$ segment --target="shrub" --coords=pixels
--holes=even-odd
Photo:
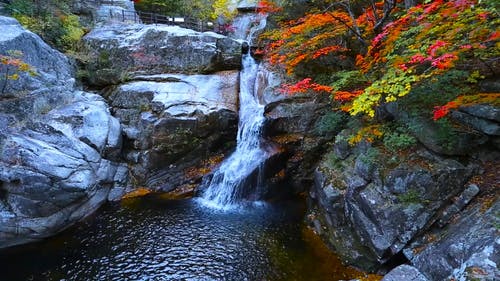
[[[338,157],[334,152],[330,152],[325,155],[325,160],[324,162],[327,168],[332,169],[341,169],[342,167],[342,162],[343,160]]]
[[[391,131],[392,132],[387,132],[384,134],[383,143],[385,147],[389,150],[393,152],[395,152],[407,149],[413,146],[417,143],[416,139],[411,135],[405,132]]]
[[[364,163],[369,165],[376,164],[381,162],[381,159],[379,159],[383,156],[379,149],[373,147],[369,147],[364,153],[359,156],[359,160]]]
[[[23,53],[21,51],[17,51],[11,50],[7,56],[1,55],[0,56],[0,94],[4,94],[7,88],[8,82],[10,80],[15,80],[19,79],[19,75],[22,73],[26,73],[32,76],[36,75],[34,68],[27,63],[22,60]]]
[[[346,118],[345,114],[341,112],[331,111],[322,116],[316,123],[314,129],[315,133],[320,134],[318,135],[323,135],[331,133],[337,133],[343,128]]]
[[[77,46],[77,42],[81,39],[85,32],[79,21],[79,17],[70,13],[67,1],[59,0],[34,1],[22,0],[14,0],[7,6],[14,17],[26,28],[37,34],[46,42],[52,46],[62,51],[74,51]]]

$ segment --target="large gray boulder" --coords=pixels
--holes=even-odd
[[[0,54],[8,54],[9,49],[23,51],[25,61],[36,68],[37,76],[21,75],[20,79],[8,83],[5,94],[0,101],[0,248],[29,242],[53,235],[92,213],[108,199],[108,195],[112,189],[114,194],[122,194],[127,186],[128,171],[126,165],[118,163],[122,142],[120,122],[110,114],[105,99],[97,95],[76,90],[74,86],[73,69],[65,56],[49,47],[36,35],[23,29],[14,19],[0,17],[0,28],[7,32],[0,39]]]
[[[33,91],[40,91],[52,87],[62,87],[68,89],[72,89],[75,83],[74,74],[74,69],[67,57],[49,46],[38,36],[22,27],[17,20],[9,17],[0,16],[0,26],[2,29],[2,36],[0,36],[0,55],[8,56],[12,52],[21,51],[20,59],[32,66],[36,72],[35,77],[21,71],[19,80],[4,80],[3,77],[6,72],[12,73],[13,67],[0,66],[0,75],[2,78],[0,81],[0,89],[2,89],[7,82],[4,92],[0,94],[0,98],[6,98],[24,95]]]
[[[140,80],[119,85],[108,98],[114,114],[121,122],[125,138],[124,154],[130,163],[131,173],[137,185],[165,191],[169,191],[192,181],[187,170],[199,165],[211,156],[225,152],[233,147],[237,129],[238,71],[225,71],[207,75],[168,74],[136,77]],[[200,181],[202,173],[193,173],[195,179]]]
[[[55,234],[92,213],[106,201],[111,188],[124,189],[127,183],[127,167],[116,162],[116,153],[121,147],[120,123],[111,116],[103,99],[97,95],[80,92],[57,94],[48,93],[33,95],[20,99],[1,102],[0,135],[0,248],[33,241]],[[42,101],[45,105],[42,111],[30,110],[30,103]],[[72,95],[61,103],[63,95]],[[27,114],[15,114],[23,111]]]
[[[234,40],[212,32],[202,33],[176,26],[131,24],[132,25],[104,25],[93,30],[83,38],[84,44],[90,59],[87,63],[89,74],[89,83],[101,86],[113,84],[132,78],[138,74],[185,73],[213,73],[217,71],[239,69],[241,62],[241,44]]]

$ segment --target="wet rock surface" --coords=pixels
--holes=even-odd
[[[384,277],[381,281],[400,281],[404,280],[413,281],[428,281],[428,279],[423,275],[415,268],[407,265],[402,265],[397,267],[391,271],[386,275]]]
[[[315,168],[321,157],[327,151],[325,144],[333,139],[335,132],[337,132],[342,128],[343,124],[337,124],[331,120],[331,111],[328,97],[319,95],[314,97],[312,96],[287,96],[279,93],[271,88],[262,92],[262,99],[267,101],[265,111],[266,121],[264,127],[264,136],[281,146],[287,156],[285,164],[283,166],[286,180],[296,193],[305,191],[313,182],[313,173]],[[341,114],[334,113],[334,120],[338,117],[342,119]]]

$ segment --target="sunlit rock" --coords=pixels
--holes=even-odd
[[[127,159],[131,164],[131,173],[138,184],[165,191],[169,191],[190,181],[193,177],[186,177],[187,170],[192,167],[201,164],[202,160],[211,155],[221,153],[231,148],[235,138],[237,122],[238,102],[238,71],[225,71],[207,75],[197,75],[167,74],[137,77],[138,81],[134,81],[120,85],[108,98],[114,114],[121,122],[125,138],[125,154]],[[200,178],[204,174],[191,175],[195,178]]]
[[[223,70],[235,70],[240,68],[241,62],[241,44],[234,40],[212,32],[201,33],[196,31],[175,26],[134,24],[132,25],[108,25],[94,29],[84,37],[84,44],[88,54],[91,59],[86,66],[89,72],[89,80],[91,84],[103,86],[118,83],[132,78],[137,75],[171,73],[212,73]]]
[[[9,80],[0,99],[0,248],[33,241],[56,234],[92,213],[107,200],[110,189],[117,191],[124,190],[127,186],[127,167],[118,161],[122,143],[121,127],[117,119],[112,117],[104,99],[97,95],[77,90],[74,86],[73,68],[65,56],[47,45],[36,35],[23,29],[15,20],[0,16],[0,29],[6,31],[4,36],[0,37],[0,54],[9,55],[11,50],[22,51],[21,59],[35,67],[37,75],[33,76],[21,74],[20,79],[13,81]]]

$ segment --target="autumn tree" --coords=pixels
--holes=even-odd
[[[375,107],[381,103],[395,101],[410,94],[415,87],[432,81],[452,70],[463,70],[469,73],[468,81],[473,82],[478,78],[495,75],[498,68],[498,61],[500,53],[499,42],[500,34],[497,28],[500,23],[497,12],[490,8],[491,1],[474,1],[464,0],[448,1],[438,0],[429,4],[416,6],[402,16],[385,26],[382,31],[373,38],[366,54],[358,56],[357,65],[362,73],[368,74],[373,82],[363,90],[362,94],[355,98],[350,109],[351,114],[363,113],[373,117]]]
[[[458,0],[447,1],[439,0],[417,5],[416,1],[331,1],[324,1],[299,19],[281,22],[279,29],[266,33],[267,39],[271,40],[267,50],[270,63],[283,67],[289,76],[300,81],[295,84],[285,84],[284,90],[292,93],[317,90],[324,91],[330,90],[335,100],[345,104],[341,107],[353,115],[363,114],[370,117],[374,117],[376,107],[384,103],[403,100],[410,95],[422,95],[421,90],[441,79],[456,78],[462,83],[475,84],[479,79],[495,75],[498,70],[499,44],[499,20],[494,1]],[[433,107],[446,100],[442,97],[432,100],[436,95],[426,95],[429,105]],[[483,93],[476,98],[460,99],[467,102],[491,100],[491,96]],[[436,108],[437,116],[442,115],[450,105]],[[459,94],[472,95],[478,91],[472,90]],[[451,99],[456,98],[452,95],[441,95]]]

